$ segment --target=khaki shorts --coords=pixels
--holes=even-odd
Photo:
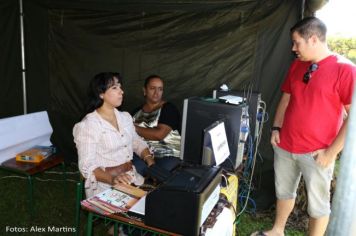
[[[318,165],[310,153],[302,154],[294,154],[286,151],[278,147],[274,147],[274,159],[275,181],[276,197],[281,200],[294,199],[296,198],[296,193],[301,176],[303,176],[306,185],[308,198],[308,214],[312,217],[317,218],[329,215],[330,213],[330,186],[333,175],[334,163],[326,168],[324,168]]]

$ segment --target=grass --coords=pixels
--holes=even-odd
[[[76,166],[71,166],[67,167],[67,181],[63,181],[62,168],[58,166],[44,173],[36,175],[34,182],[34,204],[35,214],[31,218],[28,208],[27,179],[21,176],[0,170],[0,184],[1,188],[0,199],[0,235],[8,235],[12,236],[16,235],[43,236],[49,235],[53,236],[58,235],[74,235],[70,231],[74,229],[75,223],[75,214],[76,184],[79,179],[79,174]],[[242,236],[249,235],[253,232],[258,230],[270,228],[272,226],[273,214],[258,216],[254,216],[246,213],[242,215],[237,226],[237,234]],[[106,235],[108,228],[102,220],[94,224],[93,231],[93,235]],[[80,235],[84,235],[86,222],[86,214],[82,210],[81,219],[81,228]],[[286,235],[305,235],[305,232],[299,231],[291,228],[287,230]],[[62,232],[49,232],[48,226],[53,230],[62,230]],[[27,230],[27,233],[14,232],[10,232],[10,230],[15,231]],[[45,232],[39,232],[43,227]]]
[[[242,236],[249,235],[255,231],[266,230],[270,229],[272,227],[274,218],[274,214],[273,213],[269,213],[267,214],[263,214],[259,216],[255,216],[250,214],[243,214],[241,218],[239,223],[237,225],[237,235]],[[288,226],[285,233],[286,236],[302,236],[306,235],[306,232],[296,229],[290,226]]]
[[[34,213],[33,217],[29,214],[28,189],[28,180],[22,176],[12,174],[8,172],[0,171],[1,200],[0,203],[0,235],[71,235],[67,230],[72,230],[75,224],[75,210],[76,188],[76,183],[79,178],[79,173],[67,174],[67,181],[63,181],[62,168],[63,167],[59,166],[51,169],[57,173],[49,172],[38,174],[34,180],[34,199],[33,203]],[[67,167],[67,172],[78,171],[73,167]],[[63,232],[49,232],[48,227],[56,231],[60,230]],[[46,228],[44,233],[39,232],[42,228]],[[28,231],[24,234],[20,234],[19,231]],[[83,224],[85,219],[83,218]]]

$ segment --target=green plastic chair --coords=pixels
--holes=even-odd
[[[81,205],[81,201],[83,200],[84,192],[84,181],[85,181],[83,177],[81,175],[79,182],[77,183],[76,192],[76,204],[75,208],[76,212],[75,223],[75,227],[76,229],[74,235],[78,236],[79,234],[80,236],[80,223]]]

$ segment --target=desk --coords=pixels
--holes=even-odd
[[[166,235],[179,236],[179,234],[177,234],[157,228],[148,226],[146,225],[142,222],[141,221],[130,218],[124,216],[112,214],[113,215],[103,215],[93,211],[92,210],[85,207],[82,208],[87,211],[89,212],[88,216],[86,234],[88,236],[92,236],[92,225],[94,218],[101,218],[103,219],[112,221],[114,224],[114,235],[117,236],[118,230],[118,224],[124,225],[128,226],[129,230],[136,229],[141,230],[141,232],[145,232],[146,233],[148,232],[153,234],[154,235]],[[144,234],[139,234],[142,235],[146,235]]]
[[[63,156],[55,154],[45,159],[39,163],[18,162],[15,157],[1,163],[0,168],[0,169],[11,172],[20,174],[26,176],[28,180],[28,191],[30,210],[30,214],[33,215],[33,185],[32,176],[38,173],[40,173],[44,171],[60,164],[62,164],[63,168],[64,180],[66,179],[65,172],[65,166]]]
[[[118,236],[118,225],[127,225],[129,233],[130,236],[133,230],[140,230],[140,235],[151,235],[147,233],[152,233],[152,235],[158,235],[178,236],[181,234],[174,233],[161,229],[145,225],[142,221],[127,217],[123,215],[117,215],[113,214],[109,215],[104,215],[90,209],[82,205],[82,209],[88,212],[87,226],[86,231],[86,236],[92,236],[92,229],[93,221],[99,218],[110,221],[114,223],[114,236]],[[221,235],[228,236],[235,235],[235,227],[234,220],[235,222],[235,217],[232,210],[226,207],[224,207],[217,217],[214,227],[210,228],[205,228],[205,232],[204,235],[208,236],[212,236]],[[77,226],[78,234],[80,229]]]

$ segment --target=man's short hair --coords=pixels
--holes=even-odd
[[[144,86],[146,89],[147,87],[147,86],[150,82],[151,80],[157,78],[161,80],[163,83],[163,79],[158,75],[154,74],[149,76],[145,79]]]
[[[290,31],[292,35],[295,32],[299,33],[300,36],[306,40],[308,40],[312,35],[316,35],[319,39],[320,41],[325,42],[326,38],[327,27],[326,26],[321,20],[315,17],[307,17],[298,22],[292,27]]]

